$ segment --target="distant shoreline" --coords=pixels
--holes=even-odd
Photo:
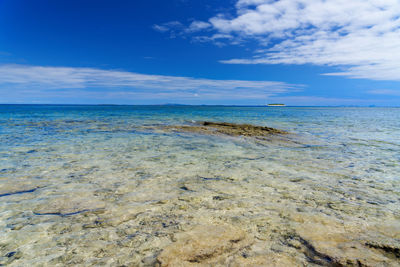
[[[41,104],[23,103],[0,103],[0,106],[149,106],[172,107],[268,107],[268,105],[232,105],[214,104],[216,105],[208,104],[150,104],[77,104],[65,103],[55,104],[45,103]],[[328,107],[357,108],[400,108],[400,106],[379,106],[371,105],[365,106],[343,105],[321,106],[296,105],[284,105],[283,107],[308,107],[313,108],[324,107],[324,108]],[[274,107],[279,107],[278,105]]]

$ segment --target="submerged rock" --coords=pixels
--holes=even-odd
[[[358,224],[344,223],[339,220],[322,215],[319,216],[293,217],[295,221],[302,222],[296,228],[296,232],[287,237],[288,245],[296,248],[306,255],[309,261],[320,265],[333,266],[397,266],[399,257],[399,246],[397,240],[386,236],[377,236],[373,238],[377,240],[369,241],[368,233],[369,231]],[[362,240],[367,239],[367,241]]]
[[[20,182],[11,181],[9,182],[0,184],[0,197],[3,197],[13,195],[17,195],[27,193],[32,193],[38,189],[42,188],[44,186],[41,184],[35,184],[28,181],[24,181]]]
[[[40,187],[34,187],[32,188],[20,190],[8,191],[10,192],[4,191],[0,191],[0,197],[2,197],[6,196],[22,194],[27,193],[31,193],[37,190]]]
[[[222,123],[205,121],[200,123],[203,124],[201,125],[208,127],[215,128],[219,132],[225,134],[232,135],[255,136],[262,136],[268,134],[284,134],[288,132],[285,132],[285,131],[269,127],[262,126],[258,126],[247,124],[240,124],[228,123],[224,122]]]
[[[33,210],[34,214],[39,215],[52,215],[67,216],[74,215],[86,212],[98,212],[104,210],[105,206],[104,202],[93,198],[79,197],[59,197],[50,200],[39,205]]]
[[[178,236],[176,236],[177,241],[164,249],[157,258],[158,266],[201,266],[205,265],[209,266],[222,265],[226,265],[230,257],[251,244],[252,241],[243,230],[226,225],[207,225],[205,226],[198,226],[193,229]]]
[[[195,125],[186,125],[166,126],[162,128],[164,129],[174,131],[190,132],[194,133],[205,134],[222,135],[239,136],[260,137],[269,135],[274,134],[287,134],[287,132],[285,131],[269,127],[252,125],[250,124],[240,124],[221,122],[216,122],[205,121],[197,123],[199,124]]]
[[[235,267],[280,267],[299,266],[300,264],[292,257],[288,255],[281,253],[275,252],[265,255],[260,255],[252,257],[245,257],[241,256],[234,259],[230,265],[230,266]]]
[[[384,241],[386,241],[386,243],[379,240],[368,241],[364,244],[368,247],[380,250],[386,253],[384,254],[390,257],[400,259],[400,243],[389,239]]]
[[[0,256],[0,266],[7,265],[11,264],[14,260],[20,259],[22,257],[22,253],[19,251],[12,251],[7,253],[3,256]]]

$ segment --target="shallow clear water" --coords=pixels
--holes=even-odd
[[[172,251],[183,242],[193,247],[192,253],[196,254],[196,238],[207,240],[201,233],[201,227],[225,227],[226,231],[243,231],[245,245],[219,251],[220,255],[194,261],[180,260],[188,265],[273,266],[305,266],[337,264],[350,265],[399,266],[400,222],[400,108],[258,107],[125,106],[80,106],[0,105],[0,264],[54,266],[76,265],[149,266],[157,264],[168,265],[165,254],[172,253],[170,258],[179,259]],[[200,120],[221,121],[270,126],[290,132],[288,140],[259,141],[251,138],[205,135],[154,130],[160,125],[185,125]],[[190,238],[181,236],[191,232]]]

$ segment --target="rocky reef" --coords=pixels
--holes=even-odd
[[[175,131],[189,132],[203,134],[223,135],[236,136],[259,137],[274,134],[285,134],[288,132],[270,127],[252,125],[250,124],[239,124],[223,122],[217,122],[203,121],[193,125],[185,125],[169,126],[165,126],[164,129]]]
[[[157,263],[161,266],[184,266],[217,265],[215,264],[227,265],[232,256],[251,244],[252,244],[252,239],[247,236],[246,232],[228,225],[205,225],[201,226],[198,226],[190,231],[181,234],[174,238],[178,240],[164,249],[157,258]]]

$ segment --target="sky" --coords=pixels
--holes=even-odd
[[[34,0],[0,0],[0,103],[53,104],[155,104],[264,105],[270,103],[304,106],[400,106],[400,0],[178,0]]]

